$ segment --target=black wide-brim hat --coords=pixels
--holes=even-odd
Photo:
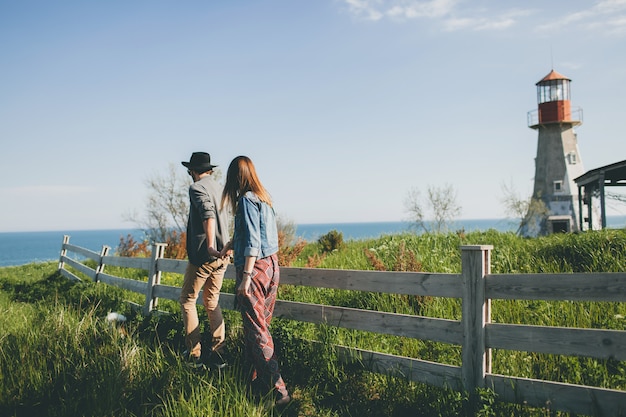
[[[211,170],[218,165],[212,165],[210,161],[210,154],[203,152],[193,152],[189,162],[182,161],[181,164],[190,170],[201,173]]]

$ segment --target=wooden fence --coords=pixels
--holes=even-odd
[[[306,322],[321,323],[344,328],[446,343],[462,346],[462,366],[456,366],[347,347],[337,347],[340,359],[349,360],[357,355],[371,371],[402,376],[413,381],[475,394],[478,388],[492,388],[499,400],[579,414],[605,416],[626,416],[626,391],[494,374],[491,370],[491,349],[500,349],[626,361],[626,331],[491,323],[491,299],[592,301],[626,302],[626,273],[520,274],[490,274],[491,245],[461,246],[462,274],[340,270],[282,267],[280,283],[324,288],[438,297],[462,298],[462,317],[460,321],[314,304],[277,300],[274,316]],[[68,265],[95,280],[146,295],[144,309],[147,314],[157,307],[158,298],[178,300],[180,288],[160,284],[161,272],[184,273],[188,261],[163,258],[164,244],[153,244],[152,258],[134,258],[110,256],[105,246],[100,253],[69,244],[69,236],[64,236],[59,265],[60,273],[71,279],[80,279],[64,267]],[[121,278],[104,273],[105,265],[142,269],[148,271],[147,282]],[[93,269],[68,256],[69,252],[94,260],[98,266]],[[220,304],[224,309],[233,305],[234,294],[221,293]],[[228,267],[225,278],[234,279],[234,268]]]

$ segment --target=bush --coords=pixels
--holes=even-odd
[[[152,247],[147,240],[141,241],[142,242],[136,241],[132,235],[128,234],[126,238],[122,237],[121,236],[119,245],[117,249],[117,255],[127,257],[150,257],[152,254]],[[173,230],[168,233],[163,242],[157,242],[166,244],[164,255],[165,258],[176,259],[186,259],[187,255],[186,250],[186,232],[179,232]]]
[[[323,252],[330,252],[341,249],[344,245],[343,237],[343,233],[339,232],[336,230],[331,230],[326,234],[322,236],[318,239],[318,242],[321,246]]]

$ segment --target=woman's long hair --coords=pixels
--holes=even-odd
[[[253,163],[247,156],[238,156],[232,160],[228,168],[226,180],[222,196],[221,205],[223,207],[229,203],[234,214],[236,211],[236,207],[239,197],[250,191],[254,193],[262,201],[271,206],[272,204],[271,197],[260,181]]]

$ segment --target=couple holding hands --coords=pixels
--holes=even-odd
[[[232,254],[236,273],[236,307],[242,315],[245,344],[245,359],[252,367],[251,383],[257,394],[274,393],[276,405],[287,405],[291,399],[280,373],[269,328],[274,308],[280,276],[278,261],[278,237],[276,219],[270,195],[261,183],[251,160],[245,156],[235,157],[228,168],[225,185],[221,186],[212,176],[215,165],[211,164],[210,154],[203,152],[194,152],[188,162],[182,162],[194,182],[189,188],[190,207],[187,229],[187,247],[188,263],[181,292],[180,301],[185,332],[186,354],[191,366],[198,367],[203,366],[200,331],[196,303],[201,289],[203,292],[203,304],[208,315],[212,338],[210,350],[206,358],[210,365],[220,368],[227,366],[221,355],[225,340],[225,325],[219,305],[219,296],[225,271]],[[231,238],[229,230],[229,211],[234,214],[234,230]]]

